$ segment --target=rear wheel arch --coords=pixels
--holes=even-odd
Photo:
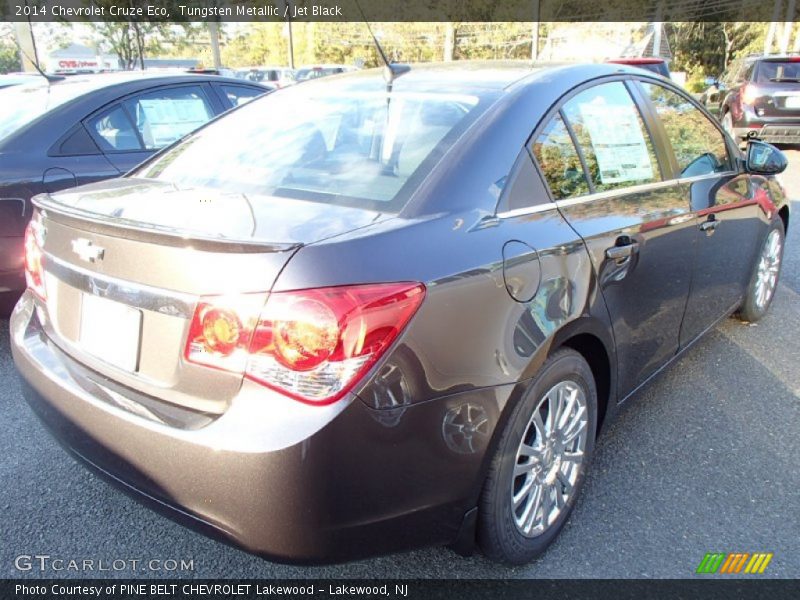
[[[571,348],[580,354],[589,365],[593,374],[597,391],[597,432],[601,430],[607,410],[611,395],[612,373],[611,359],[605,344],[596,336],[590,333],[579,333],[562,342],[559,347],[554,349],[553,353],[561,348]]]

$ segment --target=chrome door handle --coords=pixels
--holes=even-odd
[[[700,226],[701,231],[707,232],[711,232],[716,229],[720,222],[714,218],[709,218],[709,220],[704,221]]]
[[[634,253],[638,251],[639,244],[636,242],[631,242],[625,245],[615,246],[607,249],[605,253],[608,259],[617,260],[628,258]]]

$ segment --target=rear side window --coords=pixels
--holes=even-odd
[[[599,192],[659,181],[661,177],[658,163],[649,134],[645,127],[638,109],[623,82],[615,82],[596,86],[579,93],[566,103],[562,111],[574,133],[579,148],[584,158],[594,190]]]
[[[242,105],[262,94],[266,92],[266,90],[242,86],[230,85],[222,85],[221,87],[226,96],[234,107]]]
[[[132,118],[144,144],[145,150],[158,150],[176,141],[209,121],[214,115],[206,97],[201,88],[196,86],[184,86],[184,87],[165,89],[129,98],[123,104]]]
[[[642,83],[643,88],[653,104],[671,145],[678,163],[680,177],[690,177],[729,171],[731,167],[724,136],[704,114],[687,99],[675,92],[658,84]]]
[[[122,107],[118,105],[89,120],[89,129],[96,133],[98,142],[103,152],[140,151],[142,147],[133,125]]]
[[[532,152],[538,163],[554,199],[564,199],[589,193],[589,186],[577,152],[567,129],[560,115],[556,115],[537,137],[532,146]]]

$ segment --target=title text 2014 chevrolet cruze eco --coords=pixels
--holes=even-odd
[[[582,486],[598,432],[625,399],[719,320],[734,312],[753,322],[766,313],[776,289],[790,209],[774,175],[786,168],[785,156],[769,145],[751,141],[746,159],[709,115],[673,83],[637,69],[608,65],[530,69],[521,65],[457,63],[449,66],[414,67],[392,81],[376,69],[302,84],[252,102],[164,151],[121,179],[38,197],[26,241],[27,290],[11,317],[12,348],[27,400],[53,433],[75,456],[135,495],[203,531],[275,560],[306,563],[340,560],[432,544],[448,544],[465,553],[476,544],[492,559],[520,564],[540,554],[564,526]]]

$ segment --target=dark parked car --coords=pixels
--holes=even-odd
[[[667,78],[670,78],[670,72],[666,62],[663,58],[653,57],[624,57],[626,58],[608,59],[606,62],[613,64],[618,64],[632,66],[650,71]]]
[[[765,315],[776,289],[790,208],[773,175],[787,166],[783,154],[767,144],[751,143],[746,161],[713,119],[681,89],[642,70],[596,65],[531,70],[517,65],[456,64],[412,68],[388,89],[379,69],[311,82],[259,99],[192,135],[120,179],[40,197],[26,237],[27,290],[11,318],[12,351],[28,402],[70,453],[129,492],[187,524],[275,560],[307,563],[338,560],[432,544],[450,544],[463,553],[477,544],[493,559],[520,564],[542,552],[563,527],[582,487],[598,434],[626,399],[719,321],[735,311],[750,321]]]
[[[53,192],[78,185],[119,176],[164,147],[228,109],[272,89],[259,84],[210,76],[121,73],[113,74],[73,76],[49,84],[43,77],[29,78],[35,82],[3,90],[0,99],[2,110],[0,117],[0,315],[6,315],[25,287],[22,266],[22,235],[32,212],[30,197],[41,192]]]
[[[724,128],[736,141],[741,143],[748,138],[755,138],[772,143],[791,144],[800,144],[800,56],[759,56],[747,58],[734,64],[721,80],[712,87],[712,92],[706,94],[706,106],[715,105]]]

